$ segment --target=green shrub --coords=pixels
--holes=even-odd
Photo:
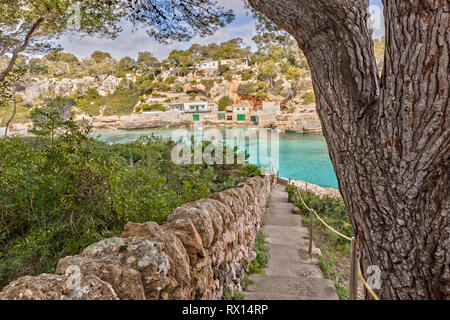
[[[220,75],[223,75],[229,71],[229,67],[226,65],[222,65],[222,63],[219,67],[218,71]]]
[[[158,93],[157,92],[153,92],[155,93],[152,93],[152,97],[156,97],[167,98],[167,95]]]
[[[117,89],[114,93],[109,95],[105,97],[101,97],[96,103],[105,107],[104,114],[105,116],[112,115],[126,115],[132,113],[135,106],[139,100],[139,94],[131,89]]]
[[[188,94],[190,98],[190,100],[195,100],[198,95],[198,93],[196,92],[191,92]]]
[[[316,99],[315,101],[315,96],[313,92],[308,92],[302,95],[303,102],[304,104],[308,104],[315,103]]]
[[[254,91],[254,96],[257,98],[262,98],[266,96],[269,90],[269,87],[265,82],[259,81],[254,85],[253,89]]]
[[[265,240],[265,235],[261,232],[260,231],[257,235],[255,243],[255,247],[256,257],[254,261],[249,265],[250,274],[265,274],[264,268],[267,264],[269,259],[269,246],[268,248],[267,243]]]
[[[245,298],[245,297],[244,293],[233,290],[227,287],[227,288],[224,289],[224,293],[226,301],[227,300],[244,300]]]
[[[231,81],[232,81],[233,73],[230,71],[226,72],[223,76],[224,80]]]
[[[165,83],[169,84],[173,84],[177,78],[173,76],[169,77],[165,79]]]
[[[251,82],[247,82],[247,83],[240,83],[237,89],[237,94],[240,96],[246,96],[251,95],[253,94],[255,90],[254,89],[255,83]]]
[[[142,105],[142,109],[144,112],[147,111],[165,111],[165,109],[163,105],[158,103],[159,104],[154,104],[148,105],[150,104],[144,104]]]
[[[218,110],[220,111],[224,111],[228,105],[229,106],[232,105],[234,101],[229,97],[227,96],[225,96],[221,98],[218,103]]]
[[[237,73],[241,75],[241,79],[242,81],[246,81],[250,80],[253,76],[253,71],[252,73],[251,69],[245,69],[247,70],[239,71],[241,72]]]

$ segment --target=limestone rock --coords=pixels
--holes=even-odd
[[[72,274],[62,275],[46,274],[42,274],[36,277],[28,276],[22,277],[5,287],[0,294],[0,300],[119,300],[111,285],[94,275]]]
[[[122,265],[113,259],[95,259],[90,257],[76,256],[68,256],[59,261],[55,272],[59,274],[64,274],[74,266],[78,266],[83,274],[92,274],[97,276],[104,281],[110,284],[118,296],[122,300],[144,300],[145,298],[144,288],[141,279],[140,273],[136,270]]]
[[[139,273],[141,282],[137,281],[133,282],[121,282],[130,278],[112,279],[120,281],[113,284],[119,286],[122,294],[134,292],[135,295],[141,296],[139,286],[142,285],[146,299],[160,299],[160,292],[171,284],[171,280],[168,276],[168,272],[170,268],[170,264],[168,256],[163,251],[163,247],[161,242],[152,241],[135,238],[109,238],[93,244],[86,248],[79,256],[96,260],[102,264],[109,264],[113,263],[120,266],[125,269],[134,269]],[[105,267],[99,268],[89,267],[89,264],[83,264],[79,267],[84,269],[86,273],[101,271]],[[73,259],[69,261],[73,263],[89,260],[81,260]],[[63,266],[58,269],[59,273],[63,271]],[[130,285],[137,288],[128,288]],[[91,266],[97,266],[97,264],[91,264]],[[135,281],[135,277],[129,277]],[[63,261],[65,266],[68,262]],[[101,277],[102,273],[96,275]]]
[[[194,226],[190,218],[185,218],[183,219],[175,219],[165,224],[165,227],[170,230],[179,238],[186,250],[190,260],[190,264],[196,264],[198,260],[205,257],[205,253],[202,240],[197,230]]]
[[[178,219],[190,219],[201,237],[204,248],[209,248],[214,240],[214,232],[213,223],[209,214],[202,206],[198,206],[193,203],[188,203],[176,209],[171,213],[167,219],[168,223],[172,222]]]
[[[169,299],[193,299],[192,292],[190,269],[190,263],[188,254],[181,240],[168,228],[159,226],[156,222],[148,222],[143,224],[133,223],[129,223],[125,226],[125,230],[120,237],[124,238],[131,237],[150,240],[151,241],[157,241],[161,243],[163,252],[166,254],[169,260],[169,267],[167,275],[170,280],[170,285],[164,289],[162,298]]]
[[[66,78],[61,79],[53,78],[48,78],[42,79],[36,78],[27,84],[24,90],[18,93],[23,97],[25,102],[32,102],[37,99],[44,98],[49,95],[56,96],[64,96],[78,92],[85,93],[88,89],[92,88],[96,89],[101,96],[105,96],[115,91],[122,79],[117,77],[105,75],[97,78],[89,76],[81,78],[70,79]]]

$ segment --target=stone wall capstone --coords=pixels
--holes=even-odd
[[[223,299],[225,288],[240,290],[244,275],[256,255],[254,251],[255,240],[262,223],[262,219],[275,179],[267,176],[251,178],[233,189],[214,194],[210,198],[188,203],[174,210],[163,225],[159,225],[154,222],[138,223],[128,223],[120,237],[105,239],[89,246],[80,254],[63,258],[57,263],[56,274],[43,274],[34,277],[26,276],[12,282],[0,292],[0,300],[18,299],[61,300],[113,300],[122,299],[126,300]]]

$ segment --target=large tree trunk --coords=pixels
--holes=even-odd
[[[448,98],[450,37],[448,32],[450,9],[449,0],[383,0],[386,23],[386,50],[383,74],[378,78],[371,34],[367,24],[369,0],[249,0],[251,5],[294,36],[309,61],[317,103],[317,108],[331,157],[339,182],[339,186],[362,251],[363,271],[370,265],[377,265],[381,270],[381,289],[376,291],[382,299],[450,299],[450,212],[449,189],[450,155],[450,111]]]

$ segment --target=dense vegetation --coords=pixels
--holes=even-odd
[[[154,137],[143,137],[137,142],[119,145],[111,145],[93,140],[88,123],[74,123],[69,112],[72,102],[66,98],[47,101],[46,107],[33,109],[32,116],[36,138],[12,138],[0,140],[0,240],[0,287],[21,275],[51,272],[61,257],[78,253],[89,244],[107,237],[119,235],[126,223],[131,221],[136,222],[155,221],[161,224],[174,209],[184,203],[207,197],[212,193],[232,187],[247,177],[261,174],[256,167],[244,165],[226,166],[189,165],[183,166],[172,164],[171,153],[174,143]]]
[[[349,298],[349,288],[348,290],[350,263],[350,242],[340,237],[328,229],[318,220],[314,218],[313,228],[313,232],[315,244],[321,249],[322,254],[319,259],[319,264],[326,277],[333,280],[337,293],[340,299],[345,300]],[[320,197],[311,192],[300,190],[301,195],[306,204],[311,208],[317,211],[325,222],[333,228],[349,237],[353,236],[353,230],[344,203],[341,198],[327,197]],[[300,210],[304,224],[309,226],[309,213],[299,199],[296,205]],[[287,186],[286,189],[289,195],[289,201],[293,201],[293,194],[294,190],[292,186]]]
[[[269,249],[268,244],[265,239],[266,237],[264,233],[261,230],[257,235],[254,250],[255,248],[256,257],[252,263],[250,264],[249,269],[250,274],[266,274],[264,269],[267,265],[269,258]]]

